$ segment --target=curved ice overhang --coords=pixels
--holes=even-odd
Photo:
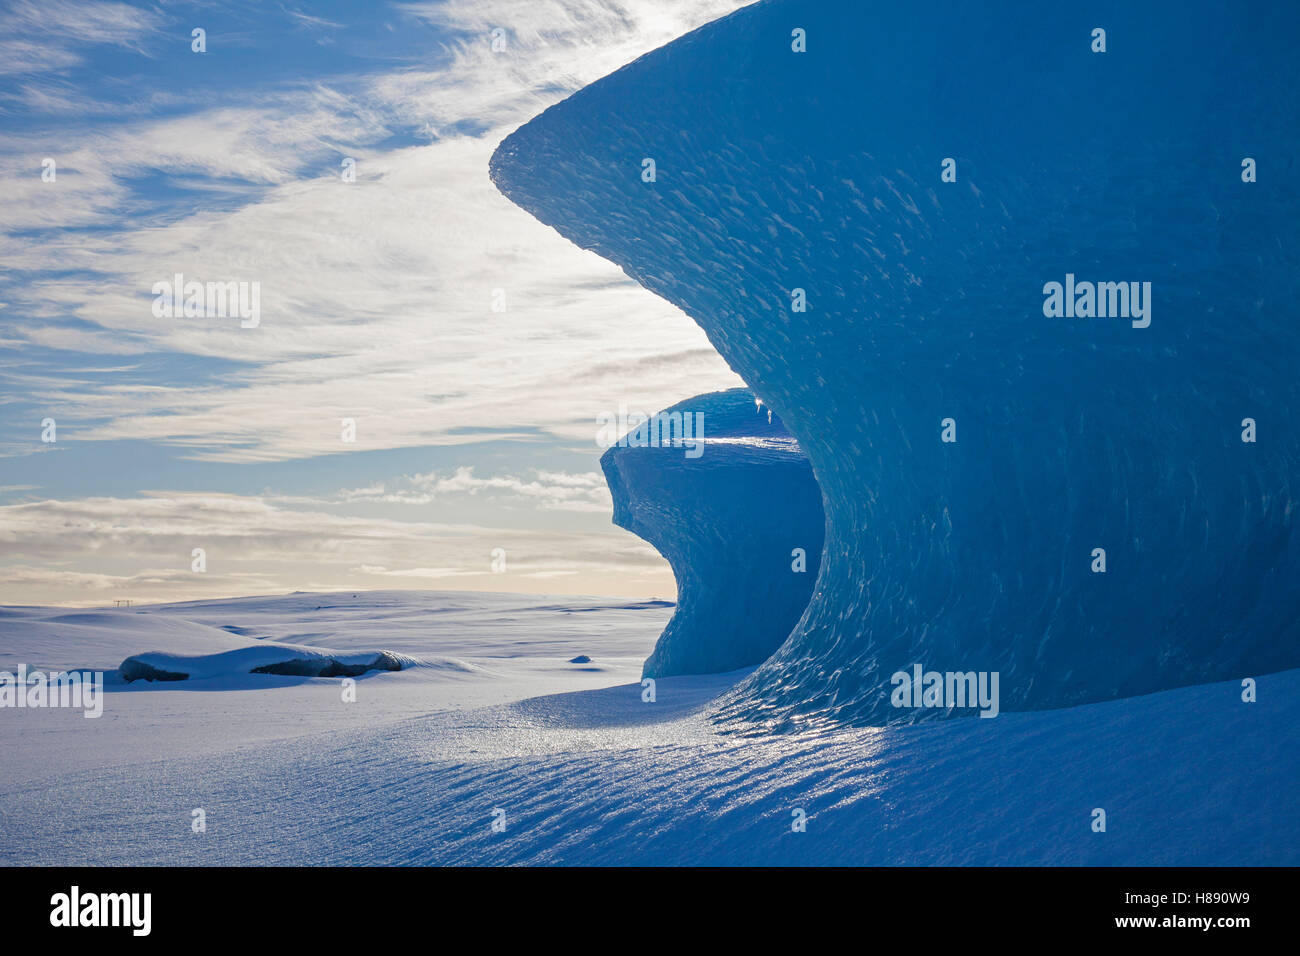
[[[669,561],[678,585],[677,607],[643,669],[646,677],[731,671],[763,662],[784,642],[808,605],[823,548],[824,524],[821,495],[806,458],[780,422],[741,388],[696,396],[654,416],[697,415],[705,437],[702,444],[628,444],[626,435],[600,459],[614,503],[614,522],[644,538]]]
[[[910,669],[999,673],[1002,710],[1057,707],[1300,666],[1300,542],[1295,535],[1298,393],[1296,153],[1300,90],[1294,54],[1300,11],[1246,12],[1228,1],[999,8],[961,2],[911,4],[824,2],[761,2],[694,32],[580,91],[507,137],[492,159],[492,177],[506,195],[582,247],[594,250],[694,317],[732,368],[777,411],[808,456],[826,500],[828,532],[819,587],[795,634],[722,708],[726,715],[776,726],[829,718],[879,723],[954,712],[893,707],[890,675]],[[1045,315],[1045,285],[1080,281],[1151,283],[1146,317],[1081,318]],[[1241,441],[1246,418],[1258,423],[1257,442]],[[1107,52],[1093,52],[1095,28],[1106,30]],[[1257,165],[1257,182],[1242,181],[1246,159]],[[793,31],[804,31],[806,53],[792,50]],[[1106,572],[1095,572],[1095,549],[1106,550]],[[654,159],[655,181],[643,179],[643,159]],[[940,440],[950,418],[956,442]]]

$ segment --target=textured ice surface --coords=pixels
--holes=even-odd
[[[737,690],[725,713],[775,725],[834,717],[873,722],[900,717],[889,705],[890,674],[918,662],[929,670],[1000,671],[1003,710],[1060,707],[1300,665],[1300,545],[1296,533],[1300,199],[1296,187],[1299,7],[1246,12],[1230,1],[997,7],[946,0],[928,3],[761,2],[696,31],[582,90],[512,134],[493,156],[492,176],[506,195],[581,246],[596,251],[693,316],[734,370],[777,411],[810,460],[827,503],[827,543],[815,595],[795,634]],[[1046,318],[1043,285],[1073,275],[1091,282],[1152,282],[1149,328],[1121,318]],[[1094,27],[1107,30],[1107,53],[1091,52]],[[956,159],[957,182],[940,182],[941,162]],[[1258,421],[1258,442],[1241,441],[1244,418]],[[956,420],[956,443],[939,441],[943,419]],[[1242,182],[1243,158],[1258,163],[1258,182]],[[791,52],[793,29],[806,30],[807,53]],[[1106,549],[1107,572],[1092,573],[1093,549]],[[792,311],[792,290],[806,291],[807,312]],[[643,158],[655,159],[657,181],[642,181]]]
[[[644,677],[729,671],[763,662],[786,638],[808,604],[823,545],[824,519],[820,493],[808,462],[781,422],[742,388],[697,396],[666,409],[656,419],[671,422],[671,416],[701,415],[705,441],[694,458],[684,444],[612,446],[600,459],[614,501],[614,522],[646,539],[671,563],[678,585],[677,608],[645,665]],[[803,571],[796,571],[795,549],[803,549]]]

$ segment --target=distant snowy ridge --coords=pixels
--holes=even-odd
[[[774,0],[749,6],[647,55],[544,112],[503,141],[490,166],[501,192],[582,247],[595,251],[694,317],[729,364],[780,415],[809,459],[826,500],[827,538],[818,588],[792,637],[722,705],[724,716],[789,727],[832,719],[874,723],[950,715],[944,708],[898,710],[890,702],[891,674],[912,668],[1000,673],[1003,711],[1061,707],[1300,667],[1300,434],[1300,197],[1290,175],[1300,142],[1300,86],[1294,54],[1300,7],[1247,16],[1227,0],[1029,7]],[[1061,315],[1044,292],[1071,275],[1091,283],[1150,283],[1140,319],[1081,300]],[[1096,26],[1108,34],[1109,52],[1094,52]]]
[[[782,423],[742,388],[688,398],[653,417],[662,421],[677,416],[700,416],[705,444],[699,457],[691,457],[681,445],[644,443],[636,428],[602,456],[601,462],[614,502],[613,522],[645,538],[671,563],[678,586],[677,608],[644,666],[644,677],[725,672],[762,663],[786,639],[808,603],[817,574],[824,537],[824,512],[812,468]]]

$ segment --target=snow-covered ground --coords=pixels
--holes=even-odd
[[[28,666],[114,668],[126,657],[146,651],[207,655],[265,640],[343,653],[385,650],[421,661],[421,666],[360,677],[356,703],[343,703],[339,679],[238,674],[174,683],[109,685],[103,718],[87,720],[77,711],[0,709],[0,863],[84,864],[461,863],[1295,864],[1300,861],[1300,813],[1293,783],[1300,778],[1300,670],[1258,678],[1258,703],[1243,703],[1238,682],[1211,684],[1076,708],[897,727],[749,737],[723,732],[708,716],[709,703],[746,673],[661,679],[654,703],[644,702],[638,673],[672,606],[585,598],[426,592],[366,592],[226,600],[118,610],[0,608],[0,670]],[[1092,832],[1093,809],[1106,810],[1107,832]],[[207,832],[190,829],[195,808],[206,811]],[[806,832],[792,830],[796,809],[807,815]]]
[[[18,668],[116,670],[126,658],[154,652],[197,657],[211,671],[214,657],[246,649],[256,652],[271,643],[342,655],[386,651],[417,660],[417,666],[395,673],[372,671],[357,679],[356,702],[343,702],[339,679],[309,679],[245,673],[174,682],[121,684],[109,674],[103,717],[88,720],[71,710],[0,710],[0,738],[7,781],[42,779],[53,769],[83,769],[226,752],[241,746],[342,729],[354,730],[446,709],[466,709],[560,691],[587,689],[639,679],[643,660],[673,609],[671,604],[578,597],[417,591],[373,591],[245,598],[114,609],[77,610],[33,607],[0,607],[0,672]],[[568,663],[585,654],[590,663]]]

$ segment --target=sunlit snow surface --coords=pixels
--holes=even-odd
[[[654,636],[672,614],[672,604],[585,598],[458,592],[375,591],[214,600],[122,609],[71,610],[64,608],[0,607],[0,669],[14,673],[21,662],[30,668],[103,670],[109,675],[104,717],[87,720],[79,712],[0,710],[5,778],[12,780],[43,776],[53,767],[81,768],[223,751],[239,744],[335,730],[353,730],[436,710],[472,707],[637,679]],[[154,652],[201,657],[246,650],[271,642],[346,654],[384,650],[415,660],[416,666],[396,673],[374,672],[359,677],[356,703],[343,705],[338,679],[311,679],[231,672],[173,683],[118,682],[112,674],[126,658]],[[593,659],[587,664],[568,663],[583,654]]]
[[[339,680],[264,677],[113,687],[97,721],[66,711],[1,711],[0,863],[263,864],[546,863],[1215,864],[1300,863],[1300,820],[1292,784],[1300,772],[1300,670],[1260,678],[1258,703],[1244,704],[1235,681],[1074,708],[878,729],[855,728],[753,737],[719,734],[707,714],[713,699],[746,673],[659,679],[655,703],[644,702],[637,674],[672,608],[633,601],[413,592],[255,598],[121,611],[70,612],[52,608],[0,609],[1,664],[102,665],[169,640],[191,652],[230,629],[337,648],[380,645],[440,665],[362,677],[355,705],[341,703]],[[1095,807],[1108,811],[1107,833],[1090,831]],[[205,809],[208,832],[191,832],[191,810]],[[807,813],[807,833],[791,832],[794,809]],[[506,832],[492,831],[493,809],[505,810]]]

